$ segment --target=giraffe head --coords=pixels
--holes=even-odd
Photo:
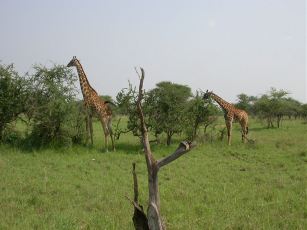
[[[78,59],[77,60],[76,56],[73,56],[72,60],[68,63],[67,67],[76,66]]]
[[[211,90],[210,93],[207,89],[203,96],[203,99],[206,100],[210,99],[212,92]]]

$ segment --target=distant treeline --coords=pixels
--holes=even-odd
[[[0,142],[16,143],[31,147],[50,145],[60,145],[69,146],[75,143],[83,143],[86,137],[85,122],[85,116],[83,102],[77,99],[79,88],[78,78],[71,70],[62,65],[55,65],[50,68],[39,65],[34,66],[33,74],[20,75],[15,69],[13,64],[8,65],[0,64]],[[143,106],[147,126],[159,143],[161,134],[166,136],[166,144],[170,145],[174,134],[184,134],[190,139],[196,139],[200,132],[205,135],[208,127],[214,128],[221,111],[217,105],[211,101],[205,102],[202,98],[202,92],[198,91],[193,93],[189,86],[168,82],[159,82],[153,90],[145,92]],[[238,95],[237,107],[245,110],[251,115],[266,122],[267,128],[280,127],[283,118],[294,119],[307,119],[307,104],[303,104],[289,96],[288,91],[271,88],[269,92],[259,97],[242,94]],[[113,124],[115,139],[120,138],[121,134],[129,132],[136,136],[140,136],[139,123],[136,113],[136,101],[137,95],[136,88],[127,83],[128,87],[120,90],[114,100],[109,96],[102,96],[105,100],[112,101],[115,105],[111,104],[114,115],[124,115],[128,117],[127,125],[123,129],[120,123],[120,118]],[[26,128],[21,130],[16,127],[17,121],[22,121]]]

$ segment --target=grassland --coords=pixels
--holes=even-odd
[[[256,140],[254,144],[241,144],[237,125],[233,133],[233,146],[226,146],[226,140],[201,143],[186,155],[161,170],[159,176],[162,213],[168,229],[307,229],[307,125],[299,121],[285,121],[281,129],[265,129],[262,124],[252,121],[250,127],[250,137]],[[133,196],[131,169],[131,163],[136,161],[141,202],[146,207],[147,195],[147,178],[144,157],[138,145],[138,139],[129,134],[122,136],[117,145],[117,152],[102,153],[103,142],[101,128],[97,122],[95,126],[95,145],[91,148],[84,146],[77,146],[67,149],[45,149],[28,151],[5,145],[0,145],[0,229],[134,229],[131,219],[133,208],[124,195]],[[152,145],[155,156],[159,158],[172,152],[183,137],[176,137],[172,146]]]

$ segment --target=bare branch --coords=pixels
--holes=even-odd
[[[141,206],[138,202],[138,189],[137,176],[135,170],[136,163],[132,163],[133,167],[132,171],[134,183],[134,200],[131,200],[127,195],[126,197],[132,204],[134,207],[133,223],[134,223],[135,229],[140,230],[147,230],[149,229],[148,224],[148,220],[146,215],[144,212],[142,205]]]
[[[144,72],[142,68],[141,67],[142,73],[142,75],[140,79],[139,88],[138,98],[137,103],[137,107],[141,123],[141,130],[142,134],[143,134],[147,133],[147,129],[146,127],[145,120],[141,104],[142,103],[143,95],[143,83],[144,79],[145,75],[144,77]]]
[[[141,124],[141,129],[143,140],[144,147],[146,160],[148,168],[148,169],[151,168],[153,162],[155,162],[155,160],[152,155],[150,147],[147,129],[145,122],[144,114],[141,105],[143,97],[143,85],[145,74],[143,68],[139,68],[141,69],[141,76],[139,86],[139,90],[137,103],[137,107]]]
[[[166,157],[161,159],[157,161],[157,165],[158,169],[159,169],[164,166],[170,163],[183,155],[191,150],[192,147],[194,147],[194,145],[192,145],[192,142],[186,141],[182,141],[179,145],[175,152]]]
[[[142,68],[141,67],[142,72],[142,76],[140,77],[139,90],[138,94],[137,107],[141,123],[141,130],[142,134],[147,133],[147,129],[145,124],[145,120],[141,104],[142,103],[143,95],[143,86],[144,76],[144,72]]]
[[[139,77],[140,80],[141,78],[141,76],[137,70],[137,68],[135,66],[134,68],[136,72]],[[142,68],[141,67],[141,69],[142,69]]]
[[[132,175],[133,173],[134,188],[134,202],[138,203],[138,185],[137,176],[135,171],[135,167],[136,165],[134,161],[132,165],[133,166]]]
[[[142,134],[142,139],[144,147],[145,156],[148,174],[149,205],[147,211],[147,218],[144,214],[144,212],[140,212],[140,215],[138,214],[140,210],[137,202],[138,196],[136,178],[135,169],[133,169],[134,183],[134,199],[133,204],[135,207],[135,214],[133,218],[134,223],[136,229],[154,229],[164,230],[165,229],[160,212],[159,184],[158,181],[158,169],[166,165],[175,160],[187,152],[193,147],[191,142],[187,141],[181,142],[179,146],[174,153],[158,161],[155,160],[151,151],[149,141],[148,135],[148,131],[146,126],[144,114],[142,108],[142,100],[144,95],[143,86],[144,78],[145,74],[143,69],[141,68],[141,77],[137,71],[136,71],[140,78],[139,89],[137,101],[137,110],[141,125],[140,129]],[[139,222],[138,217],[142,216]],[[144,228],[139,228],[141,226]],[[135,164],[132,166],[135,167]]]

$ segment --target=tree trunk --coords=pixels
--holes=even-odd
[[[165,229],[163,225],[162,218],[160,214],[160,201],[158,183],[158,168],[156,164],[156,162],[153,162],[152,166],[149,170],[148,177],[149,197],[149,204],[147,212],[147,214],[149,229],[154,230],[158,230]]]
[[[283,116],[279,115],[277,117],[277,127],[280,128],[281,124],[282,117]]]
[[[192,147],[192,143],[187,141],[181,142],[179,146],[176,151],[168,156],[157,161],[154,157],[151,151],[149,141],[147,129],[143,112],[141,105],[141,102],[143,98],[143,87],[144,75],[144,71],[141,67],[142,76],[139,75],[140,79],[138,99],[137,104],[137,108],[141,124],[142,141],[144,145],[144,153],[147,167],[148,177],[148,182],[149,196],[147,214],[148,226],[150,230],[163,230],[165,229],[160,212],[160,202],[158,182],[158,172],[160,168],[170,163],[189,151]],[[135,200],[137,200],[137,196],[138,192],[134,188],[135,194]],[[137,228],[135,224],[135,229],[145,229],[147,228]],[[171,135],[168,135],[168,139],[170,140]],[[134,178],[134,180],[134,186],[136,183]],[[133,202],[137,204],[137,201]],[[134,204],[135,208],[137,206]],[[136,188],[136,186],[133,187]]]
[[[168,147],[171,143],[171,137],[173,137],[169,134],[167,134],[167,145]]]
[[[273,121],[272,122],[272,117],[268,117],[267,120],[268,124],[268,128],[274,128]]]
[[[168,133],[167,131],[167,145],[168,147],[171,143],[172,135],[173,137],[174,133],[173,131],[169,131]]]
[[[192,140],[195,140],[196,137],[199,124],[199,122],[195,121],[193,129],[192,138]]]
[[[148,220],[145,213],[144,214],[143,207],[139,204],[138,199],[138,187],[137,176],[135,170],[136,165],[133,162],[133,172],[132,170],[134,185],[134,199],[132,202],[133,206],[134,204],[134,209],[133,222],[136,230],[149,230],[148,221]]]
[[[162,143],[160,141],[160,137],[158,133],[156,131],[155,136],[157,145],[158,144]]]
[[[204,129],[204,134],[206,134],[208,126],[209,126],[209,124],[205,124]]]
[[[5,127],[5,123],[1,122],[0,125],[0,141],[4,140],[3,139],[3,136]]]

